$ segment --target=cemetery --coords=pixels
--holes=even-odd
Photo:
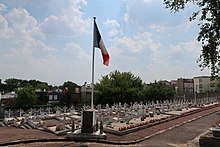
[[[196,99],[189,101],[179,100],[154,101],[150,102],[142,103],[144,102],[126,104],[116,103],[111,106],[107,104],[104,106],[100,105],[94,106],[94,118],[91,119],[92,125],[90,130],[84,128],[88,123],[88,118],[91,117],[87,114],[83,117],[82,115],[85,111],[90,110],[90,106],[85,105],[81,108],[67,107],[61,107],[33,109],[32,108],[26,111],[21,109],[17,110],[5,110],[4,106],[0,106],[0,127],[5,127],[9,126],[24,129],[38,129],[38,130],[50,132],[54,134],[68,138],[73,140],[85,136],[92,138],[92,137],[97,138],[106,139],[107,137],[105,133],[110,133],[116,135],[123,135],[161,123],[168,121],[187,115],[208,109],[217,105],[219,105],[217,97],[210,97],[208,98]]]

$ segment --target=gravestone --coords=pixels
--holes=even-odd
[[[56,116],[60,116],[61,115],[61,111],[60,111],[59,107],[56,107]]]
[[[154,113],[151,111],[150,110],[149,115],[150,117],[154,117]]]
[[[106,112],[109,112],[110,108],[109,109],[109,104],[107,102],[106,107]]]
[[[32,112],[33,114],[33,109],[31,108],[29,112],[29,115],[32,116],[33,115]]]
[[[134,117],[134,110],[132,109],[130,113],[130,118],[133,119]]]
[[[8,114],[8,118],[12,117],[11,116],[11,112],[12,113],[11,109],[9,109]]]
[[[21,109],[19,109],[19,117],[22,117],[22,114],[25,112]]]
[[[46,109],[48,114],[52,114],[51,113],[52,108],[48,107]]]
[[[111,113],[109,116],[109,119],[108,123],[112,123],[113,121],[113,115]]]
[[[82,124],[81,128],[82,126],[81,131],[83,133],[93,133],[95,130],[95,126],[96,122],[95,122],[96,120],[95,115],[95,111],[93,110],[84,110],[82,114]]]
[[[3,104],[0,106],[0,119],[4,119],[5,107]]]
[[[65,105],[63,108],[63,112],[66,113],[67,113],[67,107]]]
[[[161,113],[163,114],[165,112],[165,108],[163,104],[161,106]]]
[[[73,108],[72,109],[71,107],[70,112],[72,116],[75,112],[75,109]]]
[[[160,108],[161,107],[156,107],[155,109],[155,113],[158,115],[161,113]]]

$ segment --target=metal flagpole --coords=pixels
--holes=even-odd
[[[94,109],[93,104],[94,90],[94,62],[95,48],[95,23],[96,17],[92,17],[94,18],[94,22],[93,35],[93,48],[92,63],[92,83],[91,88],[92,86],[91,99],[91,109],[93,110]]]

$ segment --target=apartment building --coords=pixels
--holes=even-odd
[[[194,92],[193,86],[194,84],[193,79],[190,79],[181,78],[177,79],[177,80],[175,88],[176,94],[180,95],[184,95],[193,94]]]
[[[194,77],[194,90],[196,93],[200,93],[213,92],[217,90],[217,86],[219,82],[217,79],[212,80],[210,76],[197,76],[199,77]]]

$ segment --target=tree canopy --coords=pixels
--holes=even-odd
[[[47,90],[50,89],[48,88],[52,86],[48,85],[48,83],[39,81],[37,80],[25,80],[13,78],[8,78],[10,79],[6,79],[5,82],[4,80],[5,84],[0,84],[5,87],[3,88],[5,89],[1,88],[4,89],[1,91],[9,92],[17,89],[18,88],[27,87],[31,87],[35,89]]]
[[[66,81],[68,82],[64,82],[64,84],[59,88],[63,89],[67,88],[69,92],[70,91],[73,91],[74,92],[76,87],[79,86],[75,83],[70,81]]]
[[[34,89],[31,87],[24,87],[22,88],[17,90],[17,97],[15,99],[15,103],[16,107],[23,108],[28,108],[32,106],[35,102],[37,98],[37,96]]]
[[[187,4],[193,4],[198,6],[199,10],[195,12],[193,12],[190,18],[190,21],[195,20],[198,16],[200,21],[199,25],[200,27],[200,31],[198,35],[197,40],[201,42],[202,44],[202,52],[200,55],[199,60],[198,58],[199,65],[202,69],[207,68],[205,67],[211,68],[211,72],[213,76],[215,76],[219,74],[220,68],[220,57],[219,53],[220,49],[220,1],[218,0],[164,0],[164,5],[165,3],[166,8],[168,8],[173,12],[177,12],[184,9],[185,8]]]
[[[120,72],[116,70],[116,71],[110,73],[109,75],[103,76],[99,83],[96,83],[95,86],[95,94],[97,101],[97,103],[106,104],[106,103],[111,104],[120,102],[123,103],[127,102],[126,103],[138,101],[140,100],[141,93],[143,89],[143,86],[141,78],[139,77],[134,76],[131,72]]]
[[[173,98],[174,94],[174,90],[170,87],[159,81],[159,82],[152,83],[148,85],[145,89],[143,95],[143,99],[144,97],[143,101],[154,100],[165,100]]]

